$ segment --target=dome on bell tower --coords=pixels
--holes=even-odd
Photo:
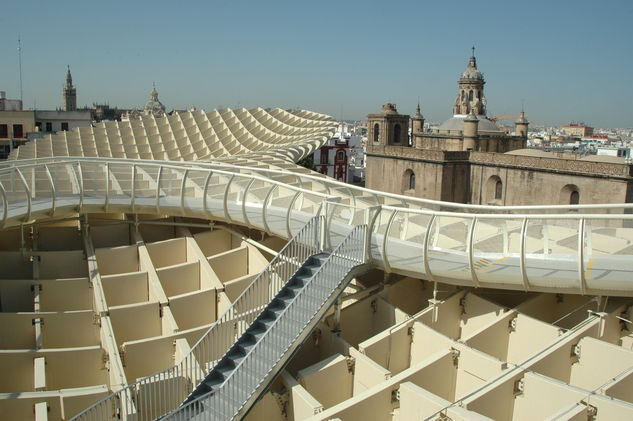
[[[483,75],[477,68],[476,60],[475,56],[471,56],[468,64],[466,70],[462,74],[460,79],[475,80],[479,80],[484,81]]]
[[[462,73],[458,83],[458,93],[454,105],[454,115],[459,115],[464,116],[474,112],[475,115],[486,116],[487,106],[484,90],[485,81],[483,75],[478,69],[476,59],[474,53],[474,47],[472,47],[472,55],[469,60],[466,70]]]

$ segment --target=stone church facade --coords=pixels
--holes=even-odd
[[[486,116],[485,82],[473,55],[458,82],[458,93],[454,106],[454,115],[434,130],[424,130],[424,119],[418,107],[413,118],[398,113],[395,104],[385,104],[379,113],[368,115],[368,131],[366,171],[366,188],[430,199],[463,203],[514,206],[523,205],[541,205],[633,202],[633,174],[631,166],[622,160],[605,161],[598,157],[557,156],[536,150],[526,149],[528,123],[523,112],[514,127],[514,135],[507,134]],[[410,121],[412,137],[407,136]]]

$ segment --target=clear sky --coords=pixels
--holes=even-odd
[[[633,0],[438,1],[298,1],[56,1],[0,0],[0,88],[11,98],[19,98],[17,39],[21,35],[25,108],[52,109],[60,106],[66,68],[70,64],[80,106],[103,102],[122,107],[143,107],[154,81],[166,109],[194,107],[210,110],[222,106],[302,108],[326,113],[336,118],[361,119],[387,102],[396,103],[401,113],[413,114],[419,96],[426,120],[442,121],[450,117],[459,79],[475,44],[479,69],[485,74],[489,114],[519,113],[522,101],[532,123],[557,125],[579,120],[596,127],[633,127]]]

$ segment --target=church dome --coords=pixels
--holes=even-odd
[[[462,74],[460,80],[479,80],[483,81],[484,78],[482,73],[477,69],[476,60],[474,56],[471,56],[469,63],[466,70]]]
[[[153,115],[158,117],[165,114],[165,107],[160,101],[158,97],[158,93],[154,85],[152,90],[150,94],[150,98],[147,102],[144,108],[144,115]]]
[[[441,124],[437,129],[440,134],[445,133],[447,134],[451,132],[459,131],[463,132],[465,116],[454,116]],[[495,123],[484,116],[478,115],[477,118],[479,120],[478,125],[478,133],[482,134],[501,135],[505,134]]]

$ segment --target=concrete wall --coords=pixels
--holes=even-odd
[[[471,164],[470,177],[472,184],[471,203],[480,204],[518,205],[569,204],[569,194],[561,196],[563,188],[568,185],[577,186],[580,197],[580,204],[593,203],[624,203],[629,201],[630,181],[622,179],[576,174],[568,174],[536,169],[518,168],[512,168]],[[487,181],[494,176],[499,177],[503,184],[503,194],[500,202],[494,201],[494,190],[490,191]]]

